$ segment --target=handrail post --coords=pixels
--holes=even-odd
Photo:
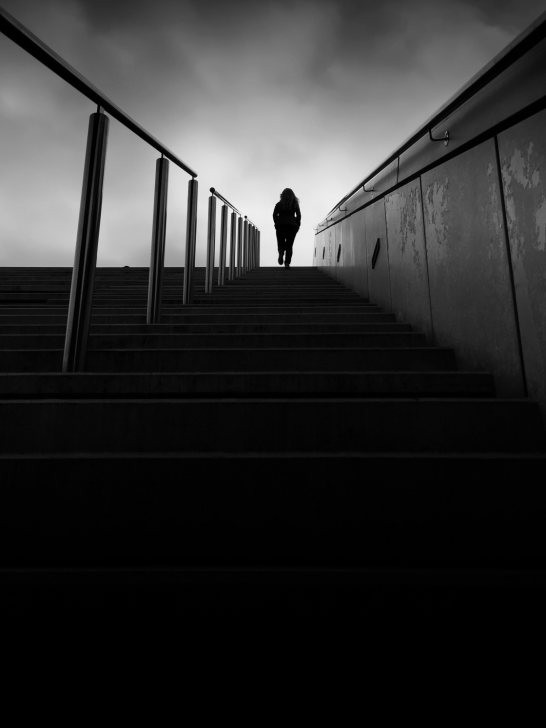
[[[259,232],[257,227],[255,230],[254,251],[254,268],[258,267],[257,255],[258,237]]]
[[[260,265],[260,244],[261,232],[262,231],[258,230],[257,237],[257,266],[259,269]]]
[[[84,370],[89,333],[101,214],[103,185],[109,121],[107,116],[99,111],[90,115],[88,133],[76,246],[70,294],[62,367],[62,372],[75,372]]]
[[[167,215],[168,176],[169,170],[169,163],[166,158],[161,157],[156,160],[156,171],[151,252],[148,287],[147,313],[146,324],[159,324],[161,309],[161,294],[163,274]]]
[[[207,245],[206,271],[205,278],[205,293],[209,294],[212,293],[214,266],[215,247],[216,227],[216,198],[214,195],[210,195],[208,209],[208,222]]]
[[[246,216],[245,216],[243,228],[243,262],[242,266],[243,268],[243,272],[246,273],[248,268],[247,269],[248,261],[248,230],[249,226],[248,221]]]
[[[225,282],[226,253],[227,241],[227,220],[228,210],[227,205],[224,204],[221,209],[220,245],[219,258],[218,283],[219,286],[223,286]]]
[[[198,186],[198,181],[193,178],[188,183],[187,217],[186,226],[186,244],[184,273],[183,294],[183,305],[191,304],[193,297],[193,272],[195,264],[196,242],[197,212]]]
[[[237,277],[241,277],[242,273],[242,253],[243,231],[243,221],[241,216],[239,216],[238,221],[238,231],[237,254]]]
[[[230,218],[231,216],[230,237],[230,250],[229,265],[228,280],[232,281],[235,277],[235,259],[236,237],[236,221],[237,217],[235,212],[232,212]]]

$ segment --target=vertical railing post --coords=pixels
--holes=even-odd
[[[225,283],[226,251],[227,239],[228,207],[224,204],[221,209],[220,243],[218,279],[218,285],[222,287]]]
[[[186,244],[184,274],[183,293],[183,305],[191,304],[193,297],[193,273],[195,265],[196,241],[197,217],[198,181],[192,177],[188,184],[187,216],[186,225]]]
[[[251,263],[251,256],[252,234],[252,223],[249,223],[248,235],[247,246],[247,268],[250,272],[252,266]]]
[[[242,217],[238,216],[238,223],[237,254],[237,277],[241,277],[242,273],[242,254],[243,232],[243,222]]]
[[[252,269],[256,268],[255,267],[255,252],[256,232],[256,228],[257,227],[253,226],[252,231],[252,248],[251,255],[252,265]]]
[[[257,240],[258,230],[255,226],[254,235],[254,239],[253,260],[253,264],[254,268],[257,268]]]
[[[254,237],[254,268],[257,268],[257,246],[258,230],[259,229],[255,228]]]
[[[157,158],[156,167],[155,188],[153,218],[152,240],[148,287],[147,313],[146,324],[157,324],[160,320],[162,279],[163,275],[167,211],[168,182],[169,162],[165,157]]]
[[[100,110],[90,115],[86,153],[74,264],[72,278],[62,366],[62,372],[75,372],[84,370],[90,324],[93,292],[101,217],[103,184],[109,120]]]
[[[209,198],[208,213],[207,251],[205,281],[205,293],[209,294],[212,292],[214,268],[215,245],[216,229],[216,197],[211,194]]]
[[[243,228],[243,272],[245,273],[247,272],[248,258],[248,230],[249,224],[246,216],[245,216]]]
[[[232,212],[230,218],[231,216],[230,235],[230,250],[229,265],[228,280],[232,281],[235,277],[235,259],[236,237],[236,221],[237,217],[235,212]]]
[[[259,269],[260,265],[260,240],[261,234],[260,230],[258,230],[257,237],[257,266]]]

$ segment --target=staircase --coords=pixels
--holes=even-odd
[[[276,620],[411,620],[424,615],[505,615],[542,613],[545,605],[545,495],[539,477],[546,462],[543,424],[535,402],[497,398],[490,374],[458,371],[455,351],[430,345],[423,335],[313,268],[261,268],[205,296],[202,271],[198,270],[194,305],[182,307],[182,269],[165,270],[162,324],[145,326],[147,269],[98,269],[86,373],[60,375],[71,270],[2,269],[0,279],[0,547],[0,583],[4,611],[47,619],[60,614],[157,615],[175,621],[181,618],[256,621],[274,615]]]

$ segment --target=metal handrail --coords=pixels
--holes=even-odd
[[[229,207],[235,212],[239,214],[239,216],[243,214],[233,205],[222,195],[213,187],[211,187],[210,190],[211,194],[217,197],[221,200]]]
[[[108,98],[97,88],[62,58],[0,6],[0,31],[35,58],[113,117],[163,155],[194,178],[198,177],[197,173],[188,166]]]
[[[543,12],[534,22],[476,74],[429,119],[388,157],[335,205],[328,213],[328,216],[353,196],[369,182],[425,135],[432,137],[432,131],[436,126],[498,76],[519,58],[544,39],[546,32],[546,12]],[[440,139],[432,139],[432,141],[444,141],[448,136]]]

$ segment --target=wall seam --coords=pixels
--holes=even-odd
[[[392,297],[391,271],[390,268],[389,244],[388,237],[388,230],[386,210],[386,195],[383,199],[384,214],[385,224],[385,232],[387,259],[387,269],[389,284],[389,295],[390,307],[391,313],[393,308]]]
[[[425,261],[429,306],[429,310],[431,333],[431,343],[436,343],[435,329],[434,324],[433,311],[431,295],[430,279],[428,257],[428,248],[425,219],[424,202],[422,179],[421,174],[419,177],[419,182],[421,205],[422,220],[423,228],[423,234],[425,257]]]
[[[515,284],[509,235],[506,208],[506,204],[502,174],[498,136],[494,135],[494,142],[501,206],[505,242],[509,275],[513,306],[516,329],[518,346],[523,384],[525,398],[529,396],[527,377],[522,341],[519,314],[517,303]]]

